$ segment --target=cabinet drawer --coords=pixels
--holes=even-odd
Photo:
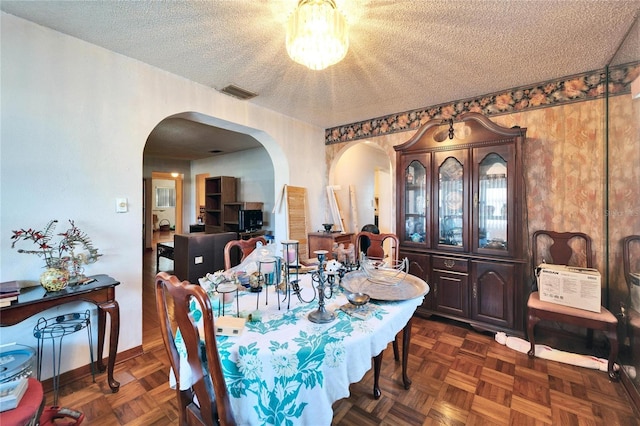
[[[444,270],[460,272],[468,272],[468,263],[466,260],[446,257],[433,256],[433,269],[437,269]]]

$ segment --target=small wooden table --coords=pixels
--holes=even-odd
[[[330,232],[313,232],[308,234],[309,259],[310,258],[316,257],[313,252],[319,250],[324,250],[328,251],[327,256],[327,260],[333,259],[332,254],[334,243],[339,244],[344,244],[346,248],[349,244],[353,244],[354,234],[352,233]]]
[[[17,301],[6,307],[0,308],[0,326],[12,326],[47,309],[74,301],[85,301],[95,304],[98,308],[98,348],[97,367],[100,372],[105,372],[102,356],[104,346],[106,323],[106,316],[108,312],[110,319],[110,330],[109,353],[107,371],[108,383],[113,393],[118,392],[120,383],[114,379],[113,372],[116,358],[119,335],[119,306],[115,298],[115,287],[121,283],[106,275],[96,275],[90,277],[93,281],[86,284],[69,286],[61,291],[53,292],[47,292],[41,285],[22,289]]]

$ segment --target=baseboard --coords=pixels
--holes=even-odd
[[[91,366],[88,364],[66,372],[60,375],[59,382],[59,387],[63,386],[84,377],[91,375]],[[143,354],[143,347],[141,345],[119,353],[116,355],[116,365]],[[53,391],[53,378],[50,378],[42,381],[43,388],[45,392]],[[96,371],[96,380],[106,380],[106,370],[102,373]],[[106,366],[108,363],[108,358],[104,358],[102,363]]]

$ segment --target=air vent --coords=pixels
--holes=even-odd
[[[231,84],[219,90],[221,92],[238,99],[245,100],[253,98],[257,96],[257,94],[241,88],[235,85]]]

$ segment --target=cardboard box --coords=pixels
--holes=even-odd
[[[244,329],[246,320],[245,318],[241,318],[226,316],[220,316],[214,320],[215,326],[215,334],[225,336],[236,336],[241,335]]]
[[[540,300],[567,306],[596,312],[600,312],[601,308],[601,277],[599,271],[595,269],[573,267],[564,265],[540,264],[537,271]]]

